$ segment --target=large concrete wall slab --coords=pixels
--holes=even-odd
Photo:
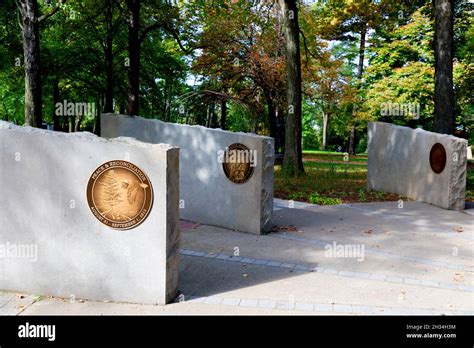
[[[180,191],[182,203],[180,211],[180,218],[256,234],[264,233],[271,228],[270,221],[273,209],[273,185],[274,139],[245,133],[237,133],[197,126],[181,125],[137,117],[109,114],[102,114],[101,119],[101,136],[108,138],[123,136],[133,137],[142,141],[152,143],[164,142],[180,147]],[[240,143],[257,152],[257,163],[252,176],[246,183],[240,184],[233,183],[225,176],[222,165],[218,160],[218,152],[235,143]]]
[[[467,140],[451,136],[379,122],[370,122],[368,128],[368,177],[367,186],[369,190],[381,191],[395,193],[411,199],[428,203],[447,209],[460,210],[464,209],[465,201],[467,162]],[[443,171],[437,175],[430,166],[430,151],[436,143],[442,144],[446,152],[446,165]]]
[[[179,149],[164,144],[153,145],[126,138],[106,140],[89,133],[66,134],[41,130],[28,127],[18,127],[0,120],[0,289],[71,298],[164,304],[175,298],[177,283],[179,255],[179,186],[178,181]],[[125,160],[134,164],[144,171],[152,184],[154,195],[153,206],[146,220],[136,227],[128,230],[116,230],[102,224],[91,212],[86,195],[87,184],[92,173],[102,164],[112,160]],[[30,256],[18,253],[20,247],[31,251]]]

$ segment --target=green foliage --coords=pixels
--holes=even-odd
[[[296,192],[294,193],[290,193],[288,196],[289,199],[292,200],[298,200],[305,197],[307,195],[303,192]]]
[[[433,121],[434,105],[433,101],[434,89],[434,58],[431,44],[434,35],[433,22],[431,17],[432,5],[427,4],[417,9],[407,18],[406,22],[390,31],[383,33],[383,37],[376,35],[371,39],[373,43],[369,48],[369,64],[366,77],[364,102],[360,112],[366,119],[377,120],[414,127],[421,127],[428,130],[433,130]],[[468,133],[473,127],[472,115],[474,114],[472,94],[466,91],[472,91],[474,74],[472,63],[465,61],[466,49],[472,41],[462,33],[467,32],[472,25],[472,18],[468,19],[459,13],[455,29],[462,38],[458,39],[459,44],[458,55],[454,65],[454,83],[456,91],[456,123],[460,128]],[[397,107],[413,107],[419,106],[419,114],[399,115],[396,110]],[[387,115],[383,111],[388,103],[396,107],[393,113]],[[461,26],[466,29],[460,31]]]
[[[319,114],[317,106],[307,101],[307,102],[303,104],[302,113],[302,129],[303,149],[316,149],[320,147],[321,141],[321,132],[320,119],[316,116]]]
[[[375,1],[332,0],[300,3],[301,51],[303,86],[302,138],[304,148],[321,149],[323,140],[323,114],[328,116],[326,148],[347,150],[351,124],[357,124],[357,153],[366,152],[366,121],[379,120],[432,130],[434,75],[432,3],[426,0],[406,1],[383,0]],[[141,116],[172,122],[215,126],[220,116],[220,101],[227,100],[227,128],[232,131],[270,133],[269,104],[284,118],[286,101],[285,54],[277,5],[267,1],[162,1],[142,0],[140,33],[145,34],[141,45],[140,104]],[[66,1],[57,13],[41,24],[41,67],[43,82],[43,120],[53,123],[54,105],[54,84],[58,81],[60,101],[93,102],[103,110],[106,88],[104,52],[107,35],[105,2],[90,0]],[[24,84],[22,37],[18,26],[16,0],[3,0],[0,5],[0,118],[23,124]],[[474,144],[474,27],[473,4],[466,0],[455,1],[455,47],[454,80],[456,103],[456,125],[460,134]],[[128,56],[128,16],[125,3],[112,1],[113,94],[115,112],[126,112],[128,100],[127,90],[128,68],[125,63]],[[420,105],[420,117],[381,114],[385,103]],[[363,22],[367,23],[366,65],[361,84],[357,81],[357,61],[359,53],[360,29]],[[58,1],[38,0],[40,15],[48,12]],[[96,125],[94,117],[84,117],[80,129],[92,131]],[[70,120],[61,117],[62,130],[68,130]],[[216,115],[212,125],[211,116]]]
[[[359,154],[367,153],[368,140],[367,136],[368,135],[364,133],[358,143],[356,147],[356,153]]]
[[[366,196],[366,192],[365,189],[361,188],[358,190],[359,200],[361,202],[366,202],[367,200]]]
[[[342,204],[342,203],[341,199],[337,198],[325,197],[320,196],[319,194],[315,192],[310,195],[308,199],[310,203],[314,204],[323,205],[333,205]]]
[[[288,199],[293,200],[306,200],[310,203],[312,204],[323,205],[333,205],[342,204],[342,203],[341,199],[322,196],[317,192],[312,192],[314,193],[307,194],[303,192],[296,192],[288,195]]]

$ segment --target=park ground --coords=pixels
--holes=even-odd
[[[0,314],[15,315],[114,315],[118,314],[141,315],[202,315],[206,314],[235,315],[263,314],[280,315],[302,314],[307,315],[381,315],[474,315],[474,273],[472,252],[474,243],[474,231],[473,216],[465,212],[448,211],[421,202],[405,202],[402,209],[396,202],[356,203],[325,206],[274,199],[274,227],[268,235],[253,235],[187,221],[181,221],[182,240],[179,279],[178,283],[179,295],[174,303],[164,306],[90,301],[72,297],[61,298],[38,296],[32,294],[0,293]],[[359,252],[328,253],[341,245],[359,248]]]
[[[255,315],[264,314],[373,315],[377,314],[424,315],[474,315],[474,264],[473,259],[474,235],[473,208],[462,212],[444,210],[428,204],[404,200],[403,206],[399,204],[397,195],[365,191],[367,156],[359,155],[345,161],[341,153],[305,152],[304,159],[307,176],[291,180],[282,176],[277,165],[275,187],[276,197],[274,203],[273,227],[268,235],[254,235],[188,221],[181,221],[182,238],[179,283],[179,294],[174,303],[163,306],[91,301],[73,297],[62,298],[5,292],[0,293],[0,314],[13,315],[47,315],[158,314],[171,315],[192,314]],[[474,197],[474,163],[469,162],[467,200],[472,202]],[[342,254],[330,253],[341,246],[348,247]]]
[[[282,174],[279,165],[275,166],[275,197],[290,200],[305,202],[322,205],[331,205],[345,203],[355,203],[397,201],[405,198],[395,194],[374,191],[366,192],[367,174],[367,155],[361,154],[355,156],[345,157],[344,153],[308,150],[303,152],[303,158],[306,175],[300,178],[286,177]],[[468,166],[466,196],[466,202],[474,202],[474,161],[470,160]]]

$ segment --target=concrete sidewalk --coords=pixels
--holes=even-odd
[[[23,315],[60,314],[257,314],[421,314],[474,314],[474,217],[465,213],[444,210],[424,203],[406,202],[401,209],[396,202],[352,204],[325,206],[296,203],[275,199],[274,216],[274,232],[263,237],[190,222],[182,223],[182,243],[179,288],[181,294],[173,304],[162,306],[96,302],[71,298],[63,299],[6,293],[0,293],[0,314]],[[333,249],[341,253],[328,254]]]

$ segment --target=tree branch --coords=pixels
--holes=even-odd
[[[162,22],[157,22],[153,24],[146,27],[143,31],[139,38],[139,42],[141,43],[150,32],[164,26]]]
[[[186,49],[182,44],[181,39],[180,41],[179,35],[175,29],[169,26],[165,23],[165,24],[164,28],[172,35],[177,42],[182,51],[186,54],[188,54],[192,53],[193,49],[191,48]]]
[[[21,29],[23,30],[23,26],[22,19],[23,9],[21,4],[19,0],[16,0],[15,2],[18,9],[18,13],[17,17],[18,23]]]
[[[185,48],[181,41],[181,40],[177,31],[168,24],[169,23],[159,21],[145,28],[139,38],[139,42],[141,43],[151,31],[161,28],[165,30],[170,34],[171,34],[178,44],[180,48],[185,54],[189,54],[193,52],[193,50],[197,48],[201,48],[202,47]]]
[[[67,0],[60,0],[58,5],[56,6],[48,13],[39,17],[38,16],[37,22],[40,23],[45,20],[52,16],[56,13],[58,12],[61,7],[66,1]]]
[[[303,41],[305,49],[305,53],[308,54],[315,59],[318,60],[319,58],[315,55],[308,49],[307,42],[304,32],[303,32],[300,27],[299,31],[303,38]]]

